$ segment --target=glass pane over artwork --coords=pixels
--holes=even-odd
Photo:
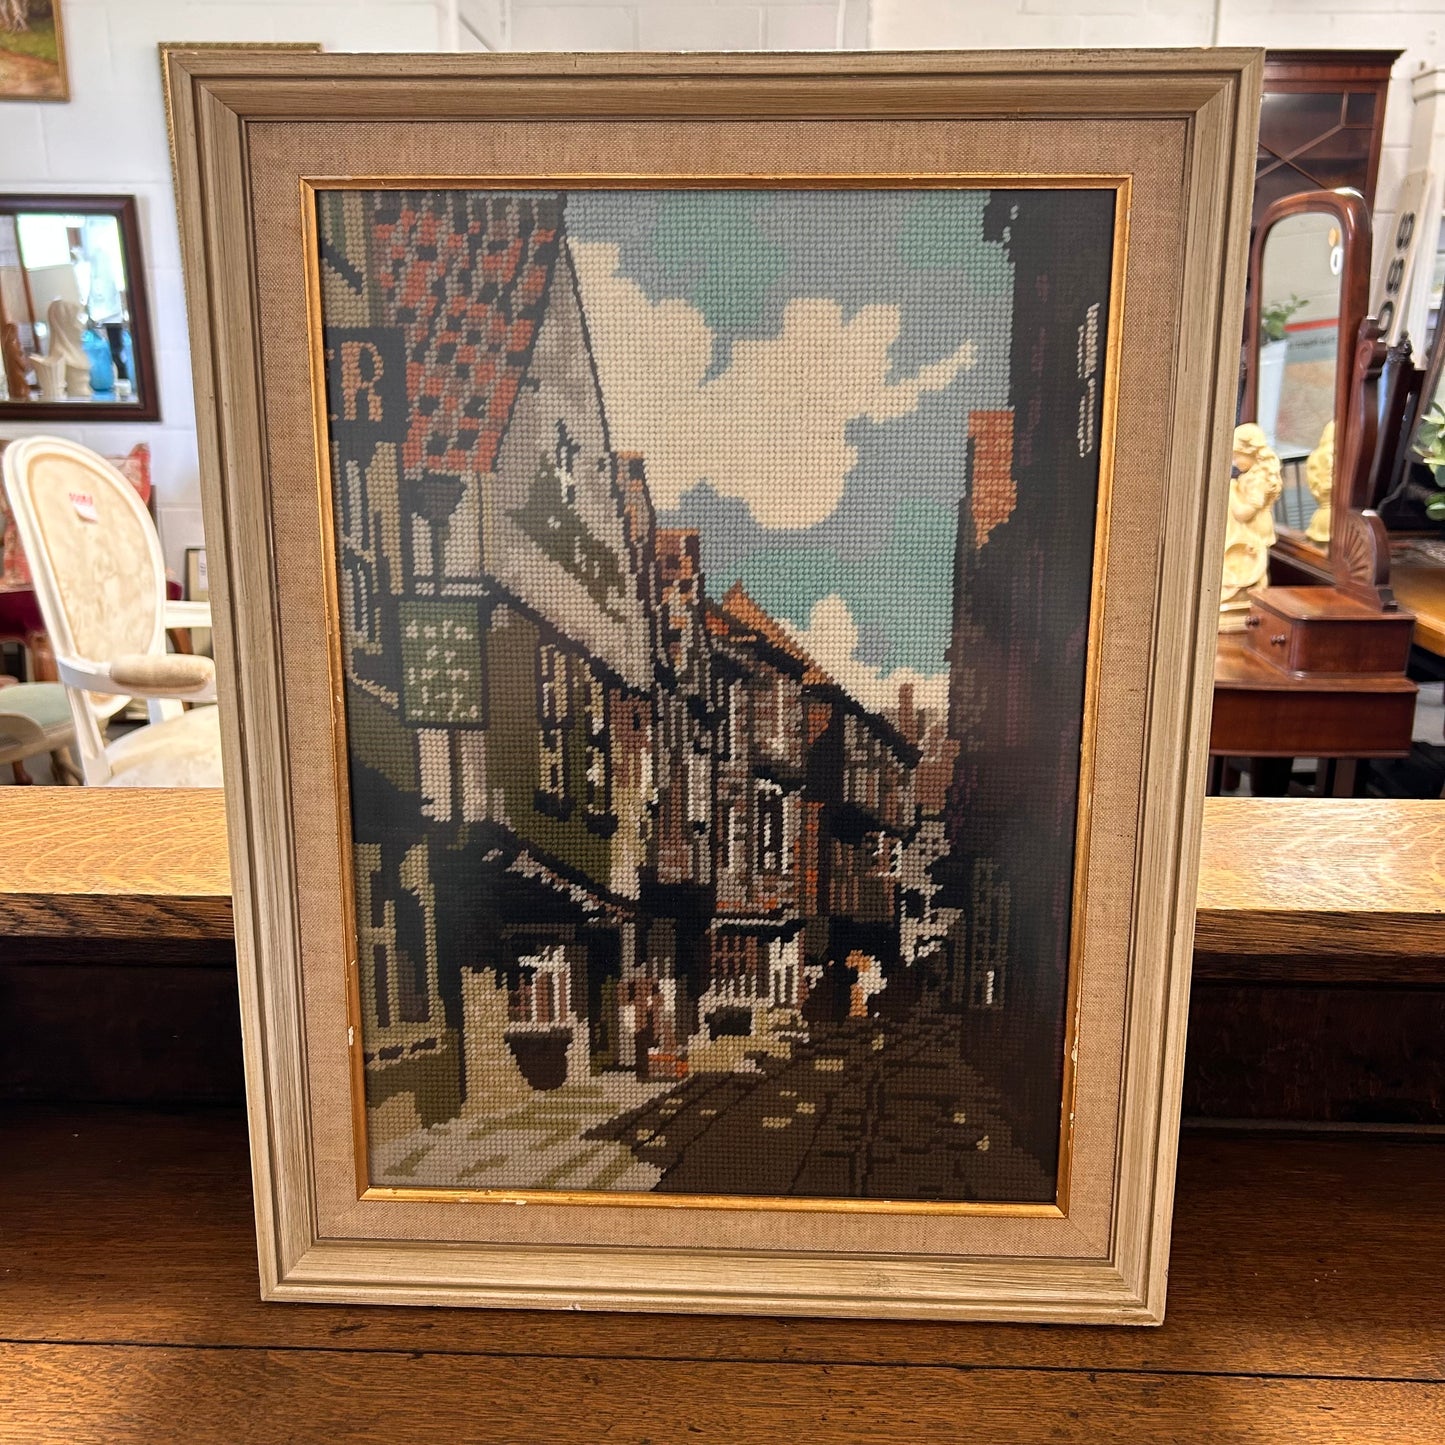
[[[610,190],[328,189],[317,193],[316,232],[349,768],[369,1181],[397,1188],[1051,1204],[1059,1176],[1072,908],[1114,245],[1113,189],[929,189]]]

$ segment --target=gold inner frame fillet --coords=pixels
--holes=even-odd
[[[1080,978],[1087,921],[1086,890],[1090,844],[1103,610],[1114,470],[1118,380],[1128,249],[1131,177],[1127,175],[901,172],[857,174],[680,175],[607,173],[425,177],[302,177],[300,187],[318,506],[322,545],[335,786],[338,800],[338,831],[353,1144],[358,1199],[416,1202],[683,1208],[766,1211],[1058,1218],[1068,1216],[1073,1142]],[[370,1186],[346,720],[322,326],[317,199],[318,190],[627,190],[1108,189],[1116,193],[1099,451],[1099,464],[1076,820],[1056,1196],[1053,1203],[862,1199],[746,1195],[660,1194],[646,1191],[420,1188]]]

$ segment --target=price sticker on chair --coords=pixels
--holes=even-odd
[[[72,491],[68,493],[69,500],[77,516],[86,522],[98,523],[100,519],[96,505],[95,498],[92,493]]]

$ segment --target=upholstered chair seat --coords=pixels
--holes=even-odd
[[[0,687],[0,764],[8,764],[16,769],[16,782],[27,781],[22,765],[28,759],[47,752],[54,754],[69,747],[74,742],[74,727],[65,687],[56,683],[32,683]]]
[[[111,771],[110,786],[139,787],[221,787],[222,781],[217,707],[209,706],[192,710],[162,722],[133,730],[110,744],[106,752]]]

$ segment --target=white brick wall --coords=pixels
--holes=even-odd
[[[1422,68],[1445,64],[1445,7],[1437,0],[872,0],[871,41],[878,48],[940,48],[989,45],[1002,47],[1077,45],[1096,47],[1132,46],[1255,45],[1271,48],[1401,49],[1404,53],[1393,70],[1377,190],[1376,235],[1389,235],[1398,188],[1407,164],[1411,127],[1410,77]],[[1386,248],[1376,246],[1376,260],[1382,259]]]
[[[5,435],[52,430],[109,454],[121,454],[142,439],[152,446],[160,528],[169,566],[179,571],[182,549],[202,541],[192,388],[177,231],[157,55],[159,41],[318,41],[328,49],[419,50],[439,48],[445,6],[434,0],[351,0],[347,3],[260,3],[242,0],[62,0],[72,100],[67,104],[0,103],[0,187],[9,190],[70,193],[129,193],[137,196],[153,324],[162,418],[160,424],[4,424]]]
[[[63,0],[73,100],[67,105],[0,103],[0,187],[12,190],[123,192],[138,195],[155,327],[163,419],[159,426],[80,424],[54,428],[105,451],[121,452],[142,438],[153,445],[163,541],[172,566],[201,536],[194,421],[177,239],[156,52],[160,40],[319,41],[327,50],[536,49],[799,49],[886,48],[1256,44],[1280,47],[1405,48],[1392,93],[1379,195],[1389,207],[1405,165],[1410,130],[1408,77],[1423,63],[1445,63],[1445,16],[1436,0],[1016,0],[454,0]],[[39,428],[8,425],[7,434]]]

